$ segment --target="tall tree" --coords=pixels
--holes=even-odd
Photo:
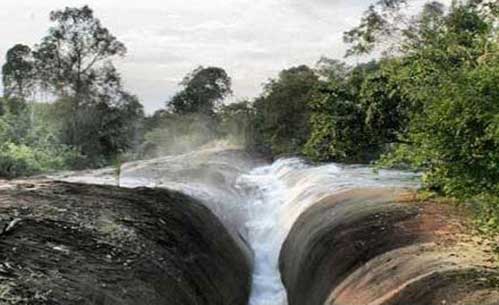
[[[35,46],[33,52],[28,46],[16,45],[7,54],[7,62],[2,69],[6,98],[0,99],[0,113],[5,112],[0,121],[0,150],[5,149],[4,156],[23,152],[20,157],[28,157],[34,160],[24,160],[30,164],[37,165],[35,171],[25,171],[30,173],[42,170],[59,168],[66,165],[73,167],[89,167],[105,165],[115,158],[117,154],[127,151],[140,141],[143,109],[137,98],[123,89],[121,78],[111,60],[115,57],[124,55],[127,49],[99,21],[87,5],[80,8],[68,8],[51,12],[49,18],[54,23],[40,44]],[[29,108],[30,112],[25,111],[24,100],[30,95],[34,88],[55,97],[55,101],[47,106],[41,119],[39,110],[42,104],[34,103]],[[19,160],[14,157],[4,165],[8,168]]]
[[[23,102],[30,96],[34,87],[36,75],[33,55],[29,46],[18,44],[7,51],[6,58],[6,62],[2,68],[4,95],[7,98],[16,98]]]
[[[45,84],[57,94],[64,96],[73,96],[80,102],[99,76],[108,70],[112,64],[109,60],[114,56],[123,56],[126,52],[125,46],[112,35],[107,28],[103,27],[99,19],[95,18],[93,12],[87,5],[81,8],[68,8],[51,12],[50,20],[56,24],[49,29],[49,33],[35,51],[39,71]]]
[[[126,52],[125,46],[102,25],[99,19],[95,18],[92,10],[87,5],[80,8],[68,8],[51,12],[50,20],[56,24],[49,29],[49,33],[37,47],[34,53],[38,73],[44,87],[60,97],[69,104],[70,125],[66,127],[68,135],[67,144],[78,147],[83,140],[80,125],[83,107],[98,103],[104,94],[120,95],[120,79],[110,59],[116,56],[123,56]]]
[[[220,104],[223,99],[232,93],[231,84],[231,79],[223,68],[211,67],[205,68],[200,66],[186,76],[181,83],[183,89],[174,96],[167,104],[167,108],[171,108],[174,113],[182,114],[193,113],[200,113],[213,116],[215,112],[215,108]]]

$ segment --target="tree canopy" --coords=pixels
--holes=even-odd
[[[34,59],[30,47],[22,44],[18,44],[7,51],[6,58],[6,62],[2,68],[4,95],[7,98],[17,98],[24,101],[31,95],[35,85],[36,75]]]
[[[136,145],[137,138],[134,134],[139,129],[143,115],[143,108],[137,98],[123,89],[121,78],[112,62],[112,58],[125,55],[126,47],[104,27],[88,6],[78,8],[68,7],[62,10],[58,10],[50,12],[50,20],[53,24],[41,42],[33,47],[17,44],[7,52],[6,61],[2,69],[5,92],[3,105],[4,111],[11,115],[24,116],[25,107],[31,114],[31,128],[35,128],[34,113],[32,106],[27,107],[26,102],[33,97],[35,92],[41,92],[53,97],[55,107],[50,107],[56,128],[51,131],[61,144],[81,153],[85,160],[84,166],[97,166],[105,163],[116,155]]]
[[[258,146],[260,150],[270,151],[274,155],[300,153],[301,147],[306,141],[309,135],[309,121],[310,109],[308,105],[308,101],[312,96],[315,88],[319,82],[319,77],[312,69],[303,65],[284,70],[280,73],[277,79],[270,80],[264,87],[262,95],[255,100],[254,105],[256,112],[256,131],[258,138],[254,145]]]
[[[180,84],[183,88],[166,104],[172,111],[179,114],[196,113],[201,113],[212,116],[219,105],[225,97],[232,94],[231,79],[223,68],[215,67],[209,67],[205,68],[200,66],[187,75]]]

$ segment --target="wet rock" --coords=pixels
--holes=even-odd
[[[327,304],[350,305],[420,305],[455,304],[468,305],[485,304],[499,304],[499,275],[495,265],[491,264],[485,248],[481,248],[472,243],[462,241],[470,238],[465,230],[464,219],[448,206],[431,203],[414,202],[405,190],[382,189],[359,189],[330,196],[318,202],[301,215],[294,225],[281,251],[280,266],[283,282],[287,288],[289,305],[318,305]]]
[[[5,228],[0,234],[0,304],[28,304],[32,305],[59,304],[149,304],[221,304],[234,305],[247,303],[250,286],[250,259],[216,217],[205,207],[192,198],[173,191],[144,189],[122,189],[111,186],[100,186],[38,180],[26,182],[2,182],[0,189],[0,219]]]
[[[239,235],[245,235],[245,231],[240,229],[245,220],[246,215],[237,204],[242,201],[240,190],[235,188],[236,182],[240,175],[259,165],[264,164],[265,160],[258,156],[239,149],[229,149],[225,147],[210,147],[179,155],[171,155],[152,159],[129,162],[122,165],[120,178],[116,177],[117,173],[116,168],[108,168],[97,170],[58,173],[48,176],[51,179],[82,183],[115,185],[119,184],[123,187],[129,187],[146,186],[180,191],[199,200],[211,210],[224,224],[237,240]],[[244,244],[244,240],[240,240],[240,244]]]

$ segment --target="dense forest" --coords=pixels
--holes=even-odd
[[[126,55],[126,47],[101,24],[89,7],[69,8],[52,12],[49,17],[53,25],[39,43],[33,46],[18,44],[8,50],[3,70],[4,97],[0,101],[0,176],[10,178],[57,170],[101,167],[125,160],[149,158],[188,151],[217,139],[224,139],[270,157],[297,155],[319,162],[371,163],[379,167],[394,167],[422,171],[424,189],[463,202],[471,202],[477,213],[481,229],[486,232],[499,229],[499,7],[495,1],[478,0],[456,1],[448,8],[437,2],[428,2],[419,14],[409,14],[404,0],[380,0],[366,10],[358,26],[344,34],[344,41],[349,47],[345,61],[323,57],[312,67],[305,65],[288,68],[266,83],[258,98],[229,104],[223,103],[232,92],[231,79],[224,68],[199,66],[181,80],[179,91],[151,116],[146,116],[137,97],[126,91],[112,59]],[[348,58],[368,55],[377,60],[350,66]],[[51,97],[53,103],[36,102],[40,96]]]

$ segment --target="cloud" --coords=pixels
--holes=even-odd
[[[40,1],[24,0],[2,0],[0,4],[0,53],[4,55],[8,48],[17,43],[35,44],[45,34],[49,24],[47,16],[50,10],[64,7],[68,5],[77,6],[88,3],[102,21],[128,48],[128,56],[117,63],[128,89],[139,96],[149,113],[162,105],[178,89],[177,85],[184,75],[199,65],[209,66],[214,65],[224,67],[232,77],[236,97],[253,97],[260,93],[262,83],[275,76],[281,69],[300,64],[313,64],[320,56],[341,57],[346,49],[341,40],[342,33],[354,25],[371,1],[365,0],[342,1],[326,0],[214,0],[210,1],[200,0],[89,0],[85,1],[49,0]]]

